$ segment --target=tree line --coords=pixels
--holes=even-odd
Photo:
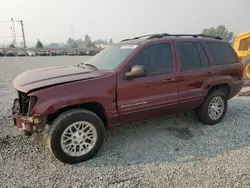
[[[101,44],[113,44],[113,40],[111,39],[110,38],[108,43],[107,40],[108,39],[100,39],[92,42],[91,38],[86,34],[84,40],[80,39],[75,40],[70,37],[68,39],[66,43],[66,44],[59,45],[58,43],[52,43],[48,45],[48,47],[53,48],[65,47],[72,48],[85,48],[96,47],[96,45]],[[43,48],[43,46],[42,42],[38,39],[37,40],[36,48]]]
[[[231,42],[234,37],[234,33],[233,32],[229,32],[225,25],[220,25],[216,27],[204,28],[201,33],[207,35],[207,36],[220,37],[224,40],[229,41],[227,42]]]
[[[96,45],[103,44],[113,44],[113,40],[111,39],[110,38],[108,42],[106,39],[100,39],[92,42],[91,38],[86,34],[84,40],[80,39],[75,40],[69,37],[66,43],[67,44],[63,44],[53,43],[49,44],[48,47],[53,48],[65,47],[74,48],[85,48],[96,47]],[[225,25],[220,25],[216,27],[214,27],[204,28],[201,32],[201,34],[204,34],[208,36],[219,37],[223,38],[222,39],[227,41],[230,42],[232,41],[234,37],[234,33],[229,31],[228,30]],[[39,39],[37,39],[36,48],[42,48],[44,47],[42,43]],[[11,48],[15,48],[14,44],[10,44],[9,47]]]

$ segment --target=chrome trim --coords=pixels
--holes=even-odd
[[[122,108],[128,107],[141,105],[149,103],[146,101],[142,101],[144,102],[133,103],[125,105],[121,105],[121,109]]]

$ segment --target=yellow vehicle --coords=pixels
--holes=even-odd
[[[248,31],[241,33],[237,34],[235,38],[233,43],[233,47],[237,53],[240,58],[240,59],[243,64],[245,68],[245,71],[244,76],[246,80],[249,80],[250,78],[250,31]]]

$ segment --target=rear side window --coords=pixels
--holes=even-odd
[[[197,69],[202,67],[200,58],[197,47],[196,47],[195,43],[189,42],[179,42],[181,43],[177,43],[177,48],[180,61],[180,67],[181,71]]]
[[[221,65],[230,64],[237,62],[238,57],[237,59],[236,53],[235,53],[230,45],[225,43],[208,43],[208,46],[211,51],[217,65]]]
[[[209,67],[210,65],[209,59],[204,49],[204,48],[201,43],[197,43],[197,47],[199,52],[202,64],[202,67]]]

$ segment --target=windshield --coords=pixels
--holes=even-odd
[[[90,59],[87,61],[83,63],[87,64],[91,64],[94,65],[97,69],[110,70],[108,71],[113,70],[119,66],[134,50],[137,46],[138,45],[112,45],[107,47],[96,55],[94,56]]]

